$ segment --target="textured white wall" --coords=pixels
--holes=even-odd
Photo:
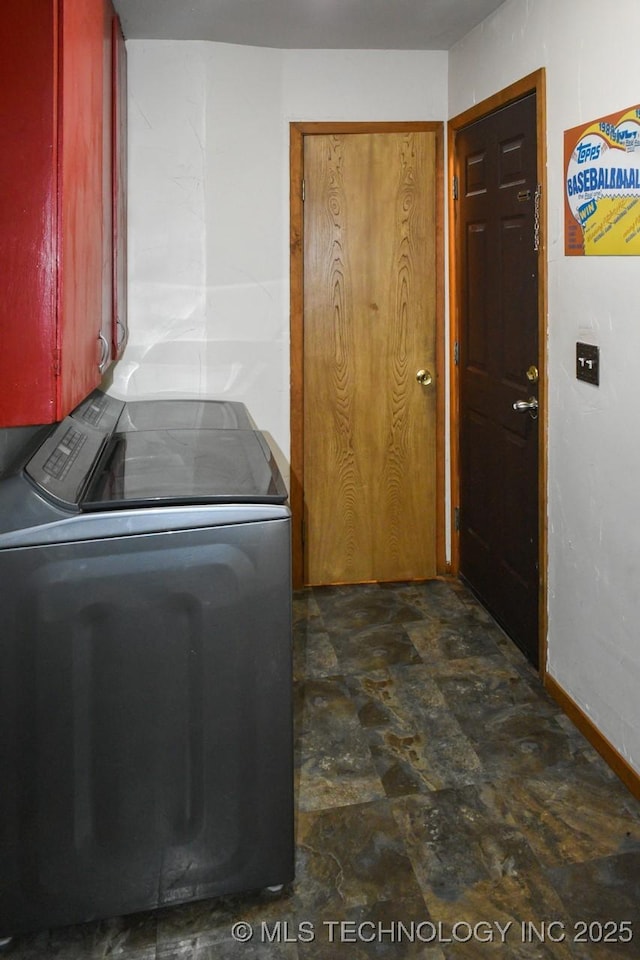
[[[289,451],[289,124],[293,120],[444,120],[447,109],[447,54],[439,52],[321,51],[274,50],[203,42],[129,41],[129,204],[130,338],[124,357],[114,368],[111,391],[125,397],[183,395],[218,397],[246,402],[258,423],[276,445],[285,475]]]
[[[283,88],[284,113],[287,120],[324,121],[445,120],[447,115],[447,76],[448,54],[441,51],[310,50],[284,51]]]
[[[207,390],[205,345],[206,303],[206,223],[205,219],[206,127],[206,44],[179,44],[160,41],[153,44],[128,43],[129,121],[129,193],[128,200],[129,296],[128,301],[130,336],[125,355],[113,370],[113,390],[123,396],[194,395]]]
[[[640,499],[638,495],[640,382],[633,365],[640,354],[638,295],[639,260],[631,257],[564,258],[563,249],[563,130],[640,103],[640,60],[633,54],[633,39],[640,32],[640,6],[636,0],[616,0],[614,12],[597,0],[509,0],[449,53],[449,116],[453,116],[542,66],[547,72],[549,271],[548,359],[549,397],[549,671],[635,769],[640,771],[640,644],[637,637],[640,618]],[[575,380],[575,343],[579,339],[601,346],[601,386],[597,388]]]

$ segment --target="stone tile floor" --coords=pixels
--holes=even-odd
[[[640,806],[542,689],[537,675],[466,589],[456,582],[434,581],[424,584],[391,584],[307,589],[294,596],[294,634],[297,880],[278,896],[264,891],[48,932],[13,942],[5,956],[25,960],[119,958],[126,960],[353,960],[411,958],[465,960],[469,958],[640,958]],[[253,935],[246,943],[232,939],[234,924],[250,925]]]

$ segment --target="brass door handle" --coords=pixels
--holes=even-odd
[[[432,382],[432,376],[431,372],[425,369],[419,369],[416,374],[416,379],[418,383],[425,387],[430,385]]]

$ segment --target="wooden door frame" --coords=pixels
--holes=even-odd
[[[538,481],[539,585],[538,609],[539,617],[539,672],[543,679],[546,673],[547,627],[547,460],[548,434],[547,403],[548,391],[546,370],[547,306],[546,127],[546,98],[545,69],[541,68],[450,120],[448,124],[448,147],[449,183],[461,182],[460,160],[456,151],[456,134],[472,123],[488,116],[532,93],[536,95],[537,177],[542,190],[540,206],[538,268],[538,284],[539,394],[540,410],[538,436]],[[454,509],[460,504],[460,371],[456,361],[456,346],[460,338],[460,312],[462,275],[461,262],[462,250],[454,191],[449,192],[449,263],[450,321],[450,417],[451,443],[451,502]],[[460,533],[453,524],[451,550],[451,569],[454,576],[460,572]]]
[[[435,235],[436,308],[435,331],[436,366],[436,565],[438,573],[446,573],[445,535],[445,381],[444,306],[444,123],[435,122],[291,122],[290,127],[290,427],[290,502],[292,513],[292,564],[294,589],[303,586],[304,576],[303,533],[304,503],[304,337],[304,212],[302,186],[304,175],[304,137],[314,135],[425,132],[435,133],[436,170],[435,176],[436,216]]]

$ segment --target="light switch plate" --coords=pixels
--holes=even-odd
[[[576,377],[581,380],[591,383],[597,386],[599,385],[599,347],[594,345],[577,342],[576,347]]]

